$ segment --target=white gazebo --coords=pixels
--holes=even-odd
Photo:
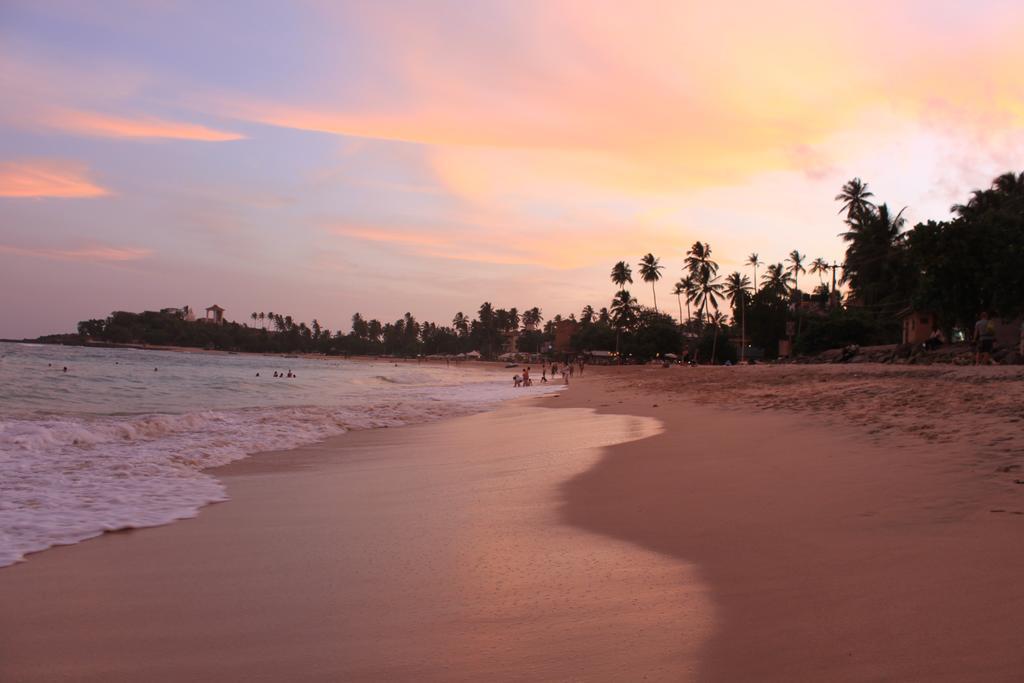
[[[215,304],[205,309],[206,314],[204,320],[214,324],[224,324],[224,315],[225,309]]]

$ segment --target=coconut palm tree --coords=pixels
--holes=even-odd
[[[598,322],[604,324],[608,324],[610,321],[610,314],[608,308],[602,307],[598,312]]]
[[[873,305],[887,296],[892,291],[892,265],[902,238],[901,231],[905,223],[903,215],[905,208],[893,216],[887,205],[883,203],[871,212],[850,223],[848,231],[841,235],[848,244],[843,265],[843,282],[849,282],[859,299],[867,305]]]
[[[452,324],[459,337],[465,337],[469,331],[469,320],[461,310],[453,316]]]
[[[687,275],[678,282],[682,286],[687,308],[687,313],[686,322],[689,322],[691,318],[691,312],[690,305],[695,299],[695,293],[696,289],[694,279],[692,275]]]
[[[542,319],[541,309],[534,307],[529,309],[522,314],[522,322],[525,328],[529,330],[532,330],[539,326],[543,318]]]
[[[762,277],[762,289],[766,289],[771,293],[778,297],[782,298],[789,294],[792,287],[792,277],[782,263],[768,265],[767,271]]]
[[[687,288],[684,284],[681,278],[674,286],[672,294],[677,296],[677,300],[679,308],[679,322],[681,326],[684,322],[682,312],[682,295],[687,293]]]
[[[691,247],[687,253],[686,262],[686,268],[691,276],[695,277],[695,281],[700,282],[703,278],[703,274],[707,273],[708,279],[712,279],[717,273],[719,265],[711,259],[711,248],[709,244],[696,241]]]
[[[261,326],[265,331],[266,327],[265,321],[266,317],[266,313],[264,312],[260,312],[259,314],[259,318],[261,323]]]
[[[846,213],[848,222],[858,220],[873,209],[875,205],[868,199],[874,196],[868,189],[867,183],[862,182],[858,176],[844,184],[839,194],[835,196],[835,200],[843,203],[838,213]]]
[[[659,265],[659,260],[651,253],[647,253],[641,260],[639,264],[639,269],[642,279],[652,284],[652,292],[655,312],[657,312],[657,306],[655,284],[661,277],[661,273],[663,266]]]
[[[616,353],[619,354],[621,331],[630,328],[635,324],[639,307],[636,299],[632,297],[629,291],[625,290],[620,290],[615,296],[611,305],[611,320],[616,329]]]
[[[580,320],[583,324],[588,325],[592,323],[594,319],[595,315],[595,311],[592,306],[588,304],[582,309],[581,314]]]
[[[614,265],[610,276],[613,283],[621,289],[626,283],[633,284],[631,269],[629,265],[624,261],[619,261]]]
[[[714,275],[708,270],[704,270],[700,278],[695,284],[694,292],[696,301],[698,305],[698,317],[710,319],[712,308],[718,312],[718,302],[722,295],[723,285],[719,280],[718,276]]]
[[[824,274],[829,271],[830,267],[827,261],[821,257],[817,257],[811,264],[809,273],[814,274],[818,274],[820,283],[824,285]]]
[[[259,314],[256,312],[252,312],[250,316],[254,323],[254,327],[259,318]]]
[[[803,262],[806,257],[798,252],[797,250],[793,250],[786,259],[786,261],[789,265],[787,270],[794,276],[794,290],[798,290],[798,277],[800,273],[806,273],[806,270],[803,265]]]
[[[750,254],[746,262],[749,265],[753,266],[753,281],[754,293],[757,293],[757,267],[764,264],[759,260],[759,256],[756,252]]]
[[[734,312],[738,307],[740,311],[741,329],[741,361],[745,359],[745,348],[746,344],[745,331],[745,312],[746,302],[750,295],[751,288],[749,279],[737,271],[725,277],[724,292],[731,302]]]

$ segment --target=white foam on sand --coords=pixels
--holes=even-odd
[[[442,387],[405,386],[402,378],[339,406],[298,406],[122,416],[51,416],[43,418],[0,418],[0,567],[13,564],[29,553],[60,545],[75,543],[114,530],[154,526],[197,515],[203,505],[228,499],[223,485],[203,469],[227,464],[256,452],[287,449],[324,440],[350,430],[401,426],[482,411],[504,400],[528,395],[490,377],[485,381]],[[553,391],[563,387],[548,385],[537,391]]]

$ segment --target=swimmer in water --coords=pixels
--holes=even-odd
[[[63,372],[65,372],[65,374],[68,370],[67,366],[64,366],[63,368]]]

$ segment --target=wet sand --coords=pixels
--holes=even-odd
[[[586,409],[559,411],[510,404],[495,412],[428,425],[348,434],[321,446],[260,456],[214,471],[224,480],[232,501],[206,508],[198,518],[158,528],[115,534],[30,556],[27,562],[0,571],[0,679],[5,681],[568,680],[677,679],[696,669],[697,654],[713,628],[713,609],[694,567],[644,548],[561,524],[558,517],[559,484],[597,462],[603,445],[656,433],[656,420],[626,416],[598,416]]]
[[[204,509],[199,518],[47,551],[0,571],[0,681],[429,680],[1012,681],[1024,670],[1024,486],[1014,484],[1022,459],[1011,400],[1023,383],[1006,375],[991,410],[957,409],[943,396],[943,430],[914,430],[934,411],[886,403],[931,381],[963,386],[956,396],[992,395],[977,375],[888,375],[886,371],[807,370],[793,375],[740,367],[716,377],[702,369],[594,368],[562,396],[508,404],[495,412],[423,426],[349,434],[320,446],[260,456],[218,470],[233,500]],[[825,384],[861,392],[857,419],[814,411]],[[789,413],[757,402],[784,401]],[[1002,418],[991,423],[971,418],[974,413]]]

